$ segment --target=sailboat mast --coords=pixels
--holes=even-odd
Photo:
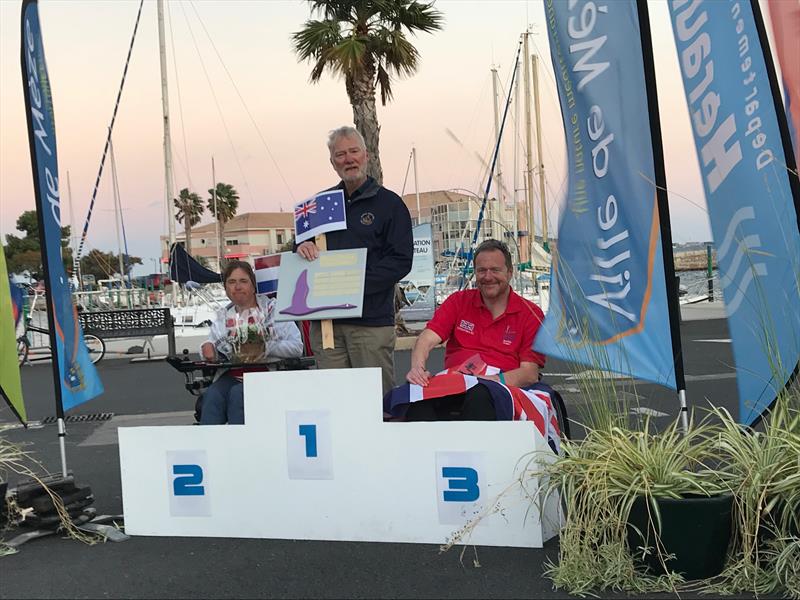
[[[417,224],[421,224],[421,213],[420,198],[418,182],[417,167],[417,162],[416,151],[415,146],[412,145],[412,153],[414,176],[414,182],[416,198],[417,214]]]
[[[501,155],[498,153],[495,169],[495,177],[497,181],[497,210],[495,211],[497,215],[496,219],[500,222],[501,227],[505,225],[505,203],[503,198],[504,190],[502,175]],[[493,88],[493,100],[494,128],[495,138],[499,137],[500,133],[499,114],[499,110],[498,103],[500,100],[498,92],[498,82],[499,78],[496,67],[491,68]],[[499,232],[501,236],[505,235],[501,232]]]
[[[113,142],[109,136],[109,147],[112,175],[112,189],[115,211],[115,226],[118,245],[118,262],[120,277],[124,282],[125,272],[123,258],[123,252],[122,241],[120,233],[120,229],[121,211],[117,180],[117,174]]]
[[[77,291],[82,291],[82,276],[80,267],[78,236],[76,235],[71,187],[70,173],[67,170],[67,188],[70,219],[70,244],[73,250],[73,275],[76,276],[78,282]]]
[[[175,243],[175,225],[174,212],[171,206],[173,195],[173,189],[172,184],[173,180],[171,150],[171,142],[169,118],[169,106],[167,80],[167,71],[163,0],[157,0],[158,29],[162,99],[162,106],[164,137],[165,192],[165,201],[167,209],[167,219],[169,238],[168,256],[171,258],[170,250]],[[177,288],[173,283],[172,290],[172,296],[173,304],[177,299]]]
[[[534,235],[533,202],[533,164],[531,130],[531,109],[530,78],[529,47],[528,38],[530,34],[526,31],[523,35],[524,69],[524,82],[525,100],[524,104],[525,112],[526,163],[526,199],[527,203],[526,210],[528,236],[527,247],[531,247]]]
[[[220,224],[218,216],[216,186],[215,167],[214,156],[211,157],[212,169],[212,198],[215,222],[217,243],[217,269],[222,273],[221,256],[222,241],[220,238]]]
[[[539,186],[541,213],[541,225],[543,244],[545,249],[549,249],[548,234],[547,212],[545,194],[545,177],[542,144],[539,85],[538,68],[538,55],[532,55],[532,61],[534,100],[536,127],[537,155],[538,163],[537,167],[538,171]]]
[[[523,249],[520,245],[519,226],[519,205],[518,201],[519,181],[519,146],[518,141],[519,133],[520,99],[519,78],[516,79],[514,89],[514,96],[515,112],[514,116],[513,157],[513,226],[515,247],[517,248],[517,267],[515,271],[517,279],[516,286],[516,290],[522,291],[522,283],[519,265],[523,260]],[[517,61],[516,70],[520,69]]]

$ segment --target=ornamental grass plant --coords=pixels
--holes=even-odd
[[[691,418],[685,435],[678,419],[659,431],[650,417],[638,422],[629,420],[625,402],[619,399],[612,382],[594,382],[589,385],[595,394],[601,390],[610,395],[594,402],[585,417],[593,423],[585,426],[584,439],[562,441],[563,454],[553,464],[541,466],[548,482],[547,494],[559,493],[567,517],[560,535],[558,560],[547,565],[546,574],[558,589],[582,596],[608,590],[636,593],[693,591],[721,595],[741,593],[778,594],[800,599],[800,392],[784,391],[766,416],[760,429],[741,427],[725,409],[712,408],[699,422]],[[671,557],[657,534],[651,545],[631,547],[629,515],[638,498],[644,499],[654,532],[663,531],[658,499],[720,496],[733,495],[732,534],[723,572],[712,579],[688,581],[667,567]],[[655,555],[665,574],[655,574],[642,567],[642,560]]]

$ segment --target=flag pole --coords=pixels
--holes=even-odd
[[[332,322],[332,319],[326,319],[321,321],[321,326],[322,348],[325,349],[333,349],[335,346]],[[314,242],[319,251],[327,251],[326,233],[315,236]]]
[[[44,219],[44,212],[41,201],[44,196],[40,184],[36,145],[37,138],[35,134],[33,119],[30,108],[32,98],[28,78],[28,66],[26,58],[26,45],[29,41],[30,31],[26,31],[28,7],[32,5],[38,14],[38,5],[36,0],[25,0],[22,7],[22,33],[21,63],[29,140],[35,197],[37,201],[37,222],[39,232],[44,280],[51,283],[50,272],[51,266],[48,259],[48,240]],[[51,285],[45,292],[46,310],[51,351],[55,402],[62,475],[67,477],[67,467],[65,443],[66,430],[64,416],[62,386],[60,374],[60,361],[64,359],[59,354],[59,346],[57,342],[56,321],[53,299],[54,290]],[[53,185],[58,186],[57,179],[53,178]]]
[[[676,386],[680,405],[680,415],[683,432],[688,433],[688,411],[686,399],[686,389],[680,329],[680,308],[674,266],[670,217],[667,193],[661,130],[656,84],[651,33],[649,19],[649,14],[646,0],[637,0],[637,5],[649,118],[657,203],[660,228],[660,234],[666,284],[667,300]]]

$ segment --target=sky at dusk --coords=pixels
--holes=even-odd
[[[167,42],[175,188],[188,187],[205,199],[212,184],[211,157],[215,159],[217,180],[233,184],[241,194],[239,212],[290,210],[292,204],[337,182],[325,145],[327,131],[353,121],[343,82],[326,74],[318,85],[309,84],[310,65],[298,62],[289,39],[310,15],[307,3],[296,0],[228,2],[175,0],[167,3]],[[491,67],[497,67],[505,97],[521,32],[532,26],[531,51],[540,53],[544,160],[547,177],[550,232],[557,228],[557,208],[565,191],[565,145],[544,20],[544,4],[537,0],[441,0],[435,6],[445,15],[444,31],[412,39],[422,56],[418,74],[394,82],[394,102],[379,108],[384,185],[401,193],[413,144],[417,147],[419,191],[464,188],[480,194],[484,169],[476,153],[489,162],[493,138]],[[70,224],[68,174],[74,227],[83,227],[139,4],[129,0],[63,2],[40,0],[40,14],[56,119],[63,224]],[[114,131],[114,146],[129,252],[144,259],[143,271],[151,271],[165,225],[163,148],[156,2],[146,0]],[[674,241],[705,241],[711,237],[666,5],[650,3]],[[19,58],[19,1],[0,1],[0,234],[14,233],[18,214],[34,207]],[[107,162],[87,240],[88,248],[117,251],[110,166]],[[513,106],[501,158],[507,188],[513,187]],[[413,175],[409,175],[404,191],[413,192]]]

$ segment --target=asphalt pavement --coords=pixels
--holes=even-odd
[[[547,561],[557,557],[557,540],[551,540],[542,550],[480,547],[455,548],[445,553],[430,545],[276,540],[136,537],[124,542],[88,546],[52,535],[26,543],[16,555],[0,558],[0,598],[94,598],[117,597],[156,598],[196,597],[209,598],[249,597],[548,598],[563,597],[542,574]],[[86,421],[68,424],[67,461],[79,483],[93,487],[98,514],[122,514],[118,448],[113,434],[107,438],[97,435],[101,427],[110,432],[118,426],[191,423],[194,399],[184,389],[182,376],[165,363],[106,359],[97,365],[106,390],[102,396],[75,409],[71,415],[85,415]],[[735,375],[725,319],[684,321],[682,331],[689,403],[698,406],[711,402],[736,409]],[[23,443],[47,471],[60,470],[56,425],[40,423],[54,414],[52,373],[48,364],[22,368],[24,394],[32,427],[8,429],[2,434],[13,442]],[[654,420],[666,424],[678,414],[675,393],[648,383],[622,379],[619,383]],[[576,417],[586,402],[574,373],[582,369],[554,359],[547,364],[546,377],[564,395],[570,416]],[[408,351],[396,352],[396,381],[402,382],[411,357]],[[442,367],[443,351],[436,349],[428,365],[434,371]],[[9,410],[0,407],[0,427],[13,421]],[[260,510],[259,506],[230,508],[234,510]]]

